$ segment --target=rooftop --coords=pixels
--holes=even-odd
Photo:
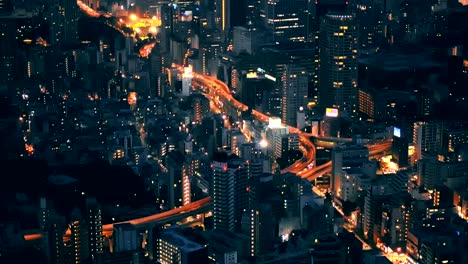
[[[177,231],[169,229],[167,231],[162,234],[161,238],[165,241],[179,248],[180,248],[181,251],[186,252],[190,252],[199,250],[204,248],[205,246],[198,243],[192,241],[177,232]]]

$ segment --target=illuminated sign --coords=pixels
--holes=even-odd
[[[396,127],[394,127],[393,134],[395,136],[400,138],[401,136],[401,129]]]
[[[334,108],[326,108],[326,117],[338,117],[338,109]]]

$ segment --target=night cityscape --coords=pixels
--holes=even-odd
[[[468,0],[0,0],[0,160],[2,168],[0,187],[0,263],[101,264],[205,264],[298,264],[468,264]]]

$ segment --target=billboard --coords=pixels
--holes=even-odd
[[[394,136],[400,138],[401,136],[401,129],[396,127],[394,127],[393,134]]]
[[[338,109],[336,108],[326,108],[326,111],[325,116],[328,117],[338,117]]]

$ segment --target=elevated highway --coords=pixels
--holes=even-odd
[[[108,224],[103,225],[103,232],[106,236],[110,236],[112,233],[114,225],[128,223],[134,225],[139,228],[150,226],[157,224],[163,224],[171,222],[179,221],[189,216],[191,216],[208,211],[212,205],[212,201],[211,197],[207,197],[177,208],[160,213],[140,218],[124,221],[116,223]]]
[[[316,168],[315,167],[316,144],[322,147],[328,148],[332,148],[338,143],[345,143],[352,142],[352,138],[322,137],[314,137],[309,133],[305,133],[294,127],[289,127],[291,133],[298,133],[303,157],[287,168],[284,169],[280,172],[285,173],[289,172],[294,173],[301,177],[311,181],[322,175],[331,171],[331,161],[324,164]],[[193,84],[199,86],[208,98],[210,102],[218,106],[222,109],[230,109],[226,114],[239,116],[241,112],[247,111],[248,107],[244,104],[233,97],[228,86],[223,82],[213,77],[194,73]],[[386,141],[380,143],[368,145],[369,151],[369,156],[373,156],[383,152],[389,149],[391,145],[391,141]],[[268,123],[270,116],[253,109],[251,113],[254,118],[261,122]]]

